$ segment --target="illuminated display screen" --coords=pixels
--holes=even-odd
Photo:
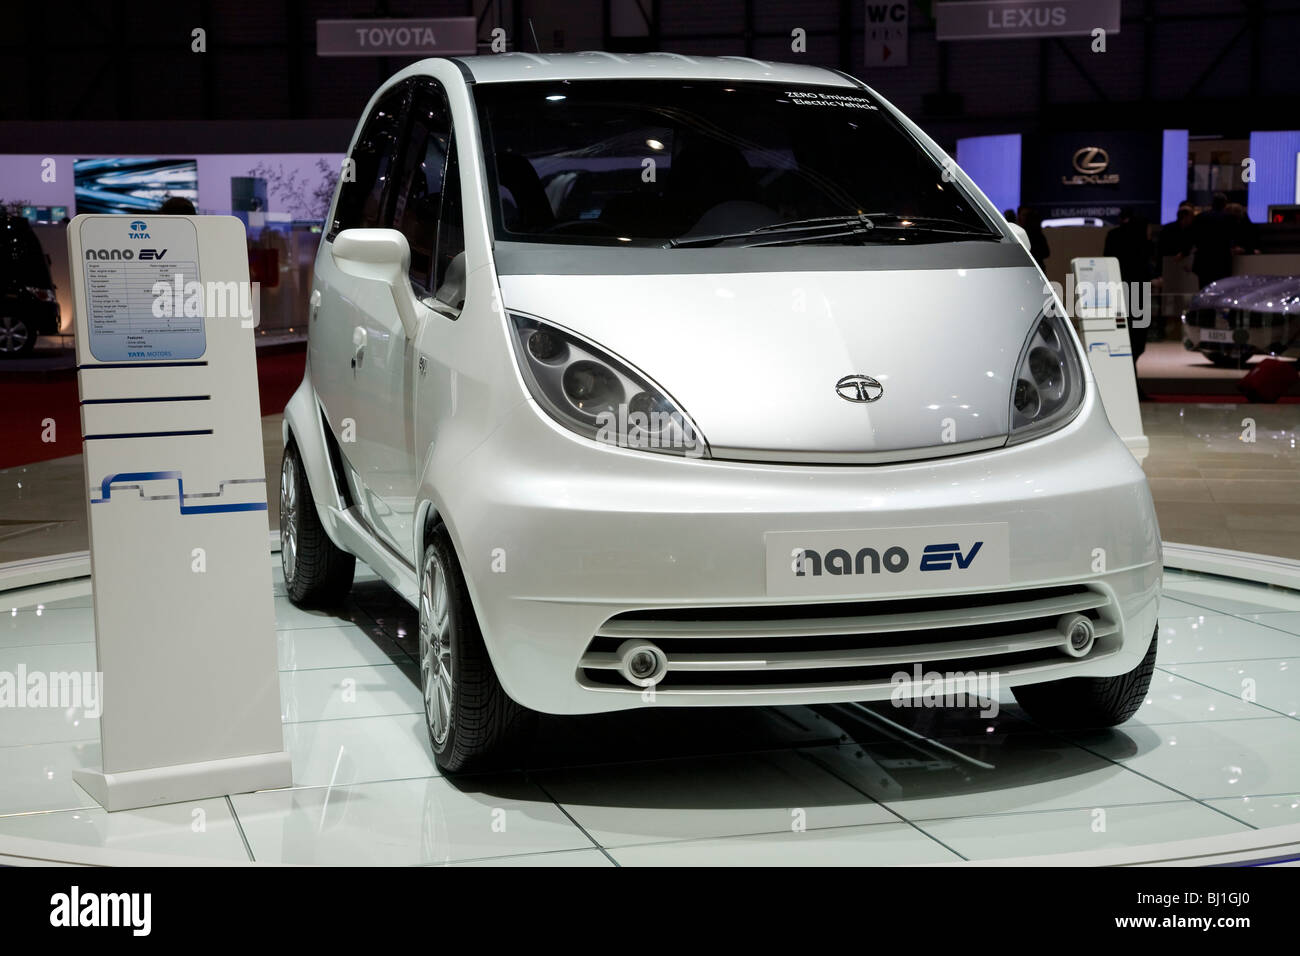
[[[169,197],[183,197],[198,205],[198,186],[197,163],[195,159],[129,158],[96,158],[74,160],[75,201],[77,214],[155,212]]]

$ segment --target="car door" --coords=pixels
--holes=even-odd
[[[358,412],[358,427],[369,439],[362,449],[362,476],[367,514],[380,535],[406,559],[415,562],[413,525],[416,487],[423,451],[415,443],[419,416],[437,413],[416,400],[421,371],[415,342],[408,338],[390,298],[387,308],[369,310],[364,321],[364,354],[357,368],[358,391],[366,397]],[[394,170],[391,227],[403,233],[410,248],[409,290],[422,325],[447,308],[434,298],[451,262],[464,248],[451,115],[445,91],[437,81],[424,77],[414,80],[402,144]]]
[[[378,437],[360,425],[371,403],[386,400],[386,395],[367,392],[357,366],[365,361],[365,341],[372,324],[372,314],[393,308],[391,296],[384,286],[347,275],[337,266],[332,253],[334,239],[346,229],[384,227],[391,223],[393,167],[397,158],[410,83],[403,83],[382,95],[368,114],[350,152],[326,236],[316,260],[309,314],[309,363],[313,387],[341,453],[349,494],[368,521],[362,477],[363,462],[372,459]]]

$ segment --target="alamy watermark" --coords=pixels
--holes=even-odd
[[[1121,315],[1127,315],[1131,328],[1149,328],[1151,323],[1153,296],[1151,281],[1136,282],[1096,282],[1092,281],[1076,282],[1073,273],[1069,273],[1064,284],[1051,280],[1043,291],[1047,301],[1047,309],[1052,315],[1057,311],[1056,300],[1060,301],[1066,309],[1066,317],[1072,317],[1075,309],[1091,310],[1096,309],[1104,310],[1115,309]]]
[[[921,664],[915,664],[911,673],[904,671],[895,672],[891,679],[892,688],[890,698],[892,705],[901,708],[949,708],[964,707],[979,708],[979,716],[988,718],[995,717],[999,714],[999,673],[991,671],[951,672],[923,671]]]
[[[87,718],[96,719],[101,715],[103,699],[103,672],[28,671],[25,665],[20,663],[14,671],[0,671],[0,709],[10,708],[55,709],[62,710],[81,709]]]
[[[177,273],[171,282],[156,281],[151,288],[153,299],[151,308],[154,318],[203,318],[207,319],[238,318],[245,329],[256,326],[254,304],[259,301],[260,282],[209,282],[185,281],[184,275]]]
[[[596,440],[621,447],[640,450],[669,451],[696,458],[704,456],[705,443],[687,419],[678,411],[632,409],[627,403],[620,403],[615,409],[602,411],[597,416]]]

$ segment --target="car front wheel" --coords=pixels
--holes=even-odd
[[[421,682],[428,734],[436,763],[446,773],[498,768],[517,755],[532,735],[537,715],[513,701],[501,686],[488,655],[463,577],[444,526],[438,525],[426,546],[421,566],[419,605],[419,645]]]
[[[355,557],[341,550],[329,538],[319,518],[312,493],[296,443],[291,440],[285,449],[281,471],[280,526],[281,559],[287,594],[294,604],[301,607],[323,607],[340,603],[350,590],[355,570]]]
[[[1132,671],[1113,677],[1081,677],[1013,687],[1012,691],[1017,701],[1030,717],[1049,726],[1065,728],[1109,728],[1123,723],[1133,716],[1144,701],[1151,682],[1156,657],[1158,626],[1143,659]]]

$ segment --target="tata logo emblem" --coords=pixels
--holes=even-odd
[[[836,382],[835,389],[836,393],[845,400],[856,403],[870,403],[879,400],[883,394],[883,385],[876,379],[870,376],[858,374],[845,376]]]
[[[147,231],[147,223],[142,220],[134,220],[129,225],[129,238],[134,239],[149,239],[150,235]]]
[[[1105,174],[1111,162],[1108,151],[1103,148],[1095,146],[1085,146],[1075,151],[1072,158],[1072,164],[1077,175],[1061,178],[1064,185],[1112,185],[1119,183],[1119,175],[1114,173]]]

